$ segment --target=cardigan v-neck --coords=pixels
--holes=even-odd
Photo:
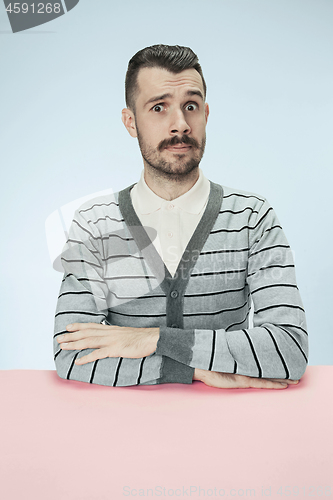
[[[130,194],[133,207],[143,226],[147,226],[153,228],[156,232],[156,237],[152,240],[155,247],[172,276],[174,276],[184,251],[200,220],[206,207],[208,201],[210,189],[210,182],[204,175],[201,169],[199,169],[199,176],[195,183],[187,192],[170,201],[158,196],[147,184],[144,177],[144,171],[142,171],[141,176],[137,184],[131,189]]]
[[[223,196],[223,187],[210,181],[210,191],[208,201],[203,214],[186,248],[178,265],[175,275],[171,276],[161,257],[158,253],[148,233],[152,231],[144,227],[134,209],[131,198],[130,192],[134,184],[119,192],[119,208],[130,231],[137,245],[159,282],[162,289],[167,295],[175,289],[180,293],[183,293],[187,285],[191,272],[200,253],[207,239],[219,213],[221,207]],[[160,275],[162,270],[165,278]]]

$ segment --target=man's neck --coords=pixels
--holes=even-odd
[[[186,176],[178,176],[177,178],[173,178],[166,175],[157,175],[155,171],[144,164],[144,179],[147,185],[155,194],[164,199],[170,201],[179,197],[191,189],[197,181],[199,177],[199,166]]]

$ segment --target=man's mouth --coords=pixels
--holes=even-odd
[[[173,152],[185,152],[191,149],[192,146],[187,144],[181,143],[180,144],[172,145],[169,146],[164,149],[168,149],[166,150]]]

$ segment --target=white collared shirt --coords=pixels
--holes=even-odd
[[[199,178],[190,190],[172,201],[165,200],[154,193],[147,185],[144,178],[144,172],[143,170],[139,181],[132,189],[130,193],[133,206],[143,226],[151,227],[157,231],[157,236],[153,243],[156,249],[172,276],[174,275],[180,260],[189,241],[197,226],[206,207],[210,190],[210,184],[199,167]]]

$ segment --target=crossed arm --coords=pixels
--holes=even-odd
[[[58,336],[57,340],[62,350],[79,350],[91,348],[96,349],[89,354],[76,359],[75,364],[80,365],[108,357],[143,358],[155,352],[159,336],[159,328],[141,328],[123,327],[93,323],[76,323],[67,325],[68,333]],[[289,384],[297,384],[299,380],[283,379],[271,379],[259,378],[227,373],[204,370],[195,368],[193,380],[201,381],[209,386],[220,388],[251,388],[282,389],[287,388]]]

